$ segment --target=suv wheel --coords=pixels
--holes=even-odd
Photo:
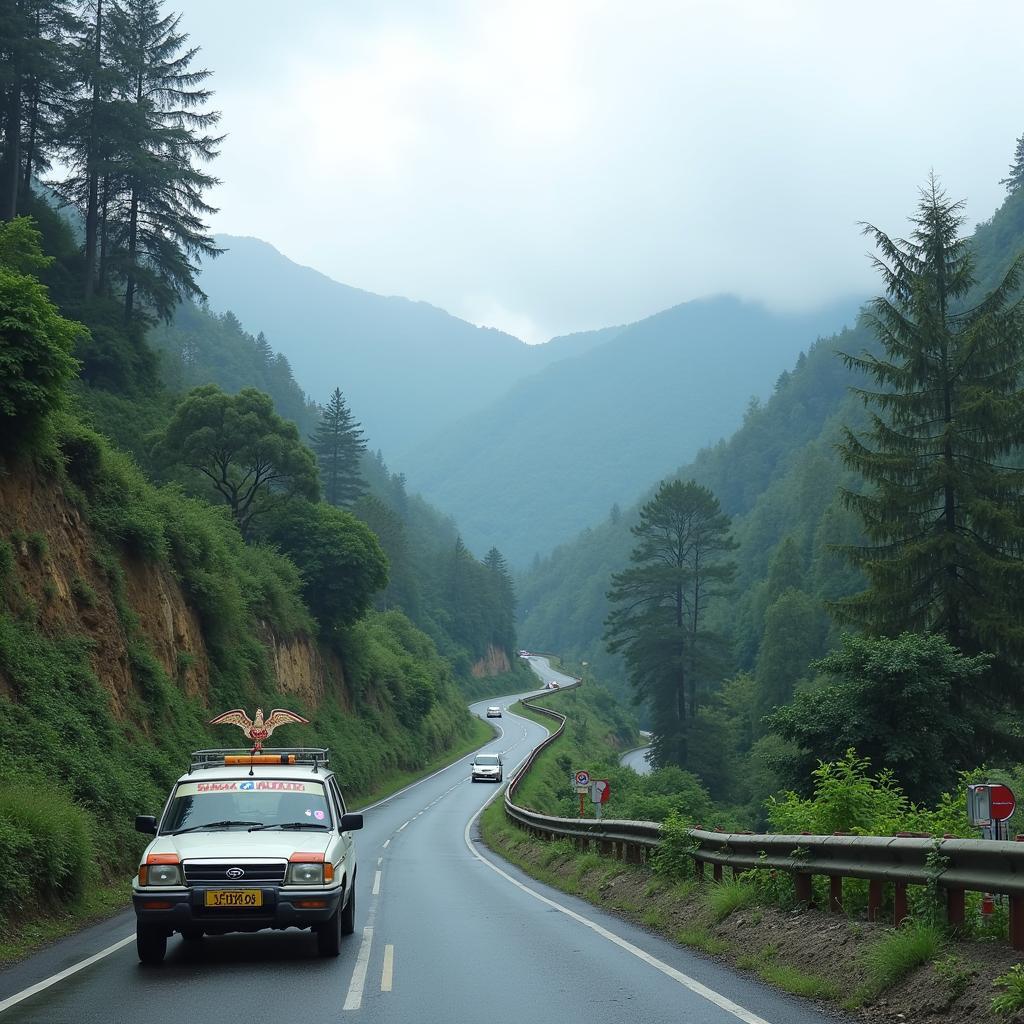
[[[355,883],[354,878],[348,902],[341,913],[340,931],[342,935],[352,935],[355,929],[356,894]]]
[[[156,965],[161,963],[165,957],[167,942],[167,934],[164,928],[157,926],[138,924],[136,936],[137,951],[140,962],[146,965]]]
[[[340,904],[338,909],[324,922],[317,929],[318,952],[321,957],[336,957],[340,954],[342,930],[342,910]]]

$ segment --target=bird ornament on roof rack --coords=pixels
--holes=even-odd
[[[256,755],[262,748],[263,742],[267,740],[277,727],[287,724],[309,724],[309,720],[291,711],[284,709],[274,709],[265,719],[262,708],[257,708],[254,719],[250,719],[243,709],[232,709],[210,720],[209,724],[214,725],[232,724],[240,727],[245,735],[253,744],[251,754]]]

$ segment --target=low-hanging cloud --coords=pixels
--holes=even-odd
[[[1024,125],[1017,89],[1024,7],[996,2],[970,11],[952,2],[825,4],[810,0],[512,2],[361,5],[305,0],[285,24],[271,0],[180,0],[184,23],[211,69],[228,136],[218,165],[216,230],[262,236],[293,258],[358,287],[430,301],[467,318],[541,340],[553,334],[632,320],[686,299],[726,290],[792,309],[876,287],[855,222],[866,218],[898,234],[932,167],[975,219],[989,216],[1003,195],[999,183]]]

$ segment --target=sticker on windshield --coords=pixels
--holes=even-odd
[[[311,794],[323,797],[323,787],[321,783],[298,781],[266,780],[226,781],[191,782],[179,784],[175,797],[203,795],[228,792],[235,793],[244,793],[275,792]]]

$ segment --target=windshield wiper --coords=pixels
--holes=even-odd
[[[233,826],[258,826],[262,823],[252,821],[236,820],[223,820],[182,828],[164,834],[173,835],[210,829],[225,828]]]
[[[277,828],[285,830],[314,829],[321,830],[329,830],[331,826],[322,823],[314,822],[297,822],[259,824],[252,826],[248,831],[253,831]]]

